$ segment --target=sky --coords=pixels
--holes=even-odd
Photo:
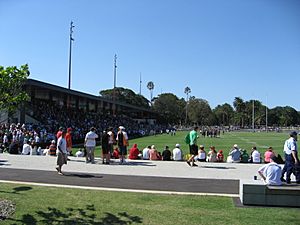
[[[154,83],[153,97],[163,93],[173,93],[180,98],[186,98],[184,91],[185,87],[190,87],[191,91],[190,95],[207,100],[212,109],[225,103],[232,104],[235,97],[241,97],[245,102],[254,99],[271,108],[278,106],[291,106],[300,112],[300,12],[300,0],[87,0],[0,0],[0,66],[19,66],[28,63],[30,70],[30,78],[68,88],[70,21],[74,22],[72,49],[71,89],[99,96],[99,91],[114,88],[114,55],[117,54],[117,67],[116,86],[128,88],[139,94],[141,77],[141,94],[150,99],[150,91],[146,88],[149,81]]]

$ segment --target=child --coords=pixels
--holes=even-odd
[[[219,150],[217,154],[217,162],[223,162],[224,161],[224,157],[223,152],[222,150]]]

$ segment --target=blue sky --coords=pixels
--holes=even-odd
[[[153,95],[172,92],[179,97],[185,97],[184,88],[188,85],[192,90],[191,95],[207,100],[212,108],[225,103],[232,104],[235,97],[240,97],[246,101],[253,99],[259,100],[270,108],[288,105],[300,111],[299,99],[300,95],[300,1],[295,0],[149,0],[30,0],[0,0],[0,65],[7,66],[29,64],[31,73],[30,78],[66,87],[68,82],[69,30],[71,19],[74,23],[72,65],[72,89],[98,95],[99,91],[113,87],[113,67],[114,55],[117,54],[117,85],[131,89],[138,93],[140,72],[142,76],[142,94],[149,99],[150,94],[146,87],[148,81],[153,81],[155,86]]]

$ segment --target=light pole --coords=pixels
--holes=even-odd
[[[73,32],[73,28],[76,26],[73,25],[73,21],[71,21],[70,28],[70,38],[69,43],[70,41],[69,50],[69,69],[68,84],[68,89],[72,88],[71,87],[71,65],[72,49],[72,41],[74,41],[73,37],[72,36]]]
[[[186,111],[185,124],[187,125],[188,110],[188,96],[190,92],[191,94],[191,89],[188,87],[187,86],[184,90],[184,92],[187,96],[186,101]]]
[[[154,87],[154,83],[151,81],[149,83],[148,81],[147,87],[150,91],[150,102],[152,106],[153,91]]]
[[[114,58],[114,79],[113,94],[113,115],[115,115],[116,107],[115,99],[116,97],[116,77],[117,73],[116,75],[117,71],[117,56],[115,53]]]

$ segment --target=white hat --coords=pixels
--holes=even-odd
[[[238,145],[236,144],[233,145],[234,148],[238,148]]]
[[[155,145],[153,145],[152,144],[151,149],[155,149]]]
[[[178,148],[180,147],[180,144],[178,143],[174,146]]]
[[[51,143],[54,144],[55,144],[55,140],[52,140]]]
[[[120,131],[121,130],[125,130],[125,127],[121,126],[119,126]]]

